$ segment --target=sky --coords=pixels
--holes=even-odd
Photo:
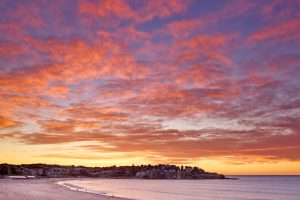
[[[210,171],[228,174],[300,174],[300,0],[235,1],[199,0],[150,0],[90,0],[63,0],[0,0],[0,163],[40,163],[93,166],[154,164],[163,163],[198,166]]]

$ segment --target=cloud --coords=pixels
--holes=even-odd
[[[264,157],[268,160],[269,158],[291,160],[299,160],[299,143],[298,145],[300,128],[297,122],[298,118],[289,119],[285,118],[283,119],[277,119],[275,124],[255,124],[257,127],[250,130],[218,129],[212,128],[208,129],[190,130],[166,129],[157,122],[143,122],[132,124],[126,124],[111,123],[109,127],[105,127],[105,123],[88,131],[79,131],[74,129],[80,123],[67,121],[53,122],[52,121],[44,123],[46,133],[33,133],[24,135],[21,133],[16,133],[5,137],[12,137],[21,142],[32,145],[51,144],[60,144],[72,142],[99,142],[99,146],[94,144],[81,146],[81,148],[85,148],[92,151],[106,153],[112,152],[137,153],[143,152],[149,156],[153,156],[157,155],[175,160],[180,158],[191,159],[197,159],[218,156],[246,157],[247,156],[261,158],[262,162]]]
[[[136,19],[138,16],[126,1],[117,0],[117,1],[106,0],[104,1],[98,1],[97,3],[93,3],[90,1],[80,1],[79,6],[79,11],[81,14],[90,15],[97,17],[104,18],[115,17],[127,20],[130,19]]]
[[[130,1],[122,1],[117,0],[117,1],[106,0],[104,1],[99,1],[95,3],[88,1],[80,1],[79,6],[79,11],[81,14],[91,16],[101,20],[106,19],[110,21],[114,18],[117,20],[132,20],[135,22],[141,23],[146,21],[150,21],[156,17],[159,18],[164,18],[169,17],[174,14],[178,14],[182,13],[187,10],[188,1],[180,0],[175,2],[171,1],[149,1],[145,2],[140,5],[139,10],[136,10],[131,6]]]
[[[213,12],[206,13],[202,15],[195,18],[185,18],[180,20],[172,21],[168,24],[167,29],[165,28],[158,31],[158,33],[163,34],[172,35],[175,39],[180,40],[193,36],[198,34],[199,29],[208,29],[208,27],[214,27],[227,20],[241,16],[244,16],[248,14],[252,11],[257,7],[257,3],[250,1],[238,2],[240,1],[232,1],[225,4],[217,10]]]
[[[111,155],[107,156],[95,156],[89,155],[91,156],[86,156],[85,154],[81,155],[61,154],[42,154],[36,157],[45,158],[51,158],[68,159],[73,159],[93,160],[111,160]],[[121,159],[128,158],[129,155],[125,155],[119,156],[114,155],[115,158]]]
[[[15,121],[12,120],[4,117],[2,116],[0,116],[0,129],[2,129],[14,127],[20,126],[22,123]]]
[[[258,41],[272,39],[280,37],[282,41],[283,40],[287,41],[292,40],[296,40],[300,37],[299,28],[298,28],[300,24],[299,23],[299,18],[300,16],[299,15],[294,18],[279,24],[277,24],[265,27],[263,29],[256,32],[251,35],[249,39],[254,41]]]
[[[208,158],[235,158],[236,164],[256,162],[272,162],[277,159],[299,161],[299,91],[299,73],[298,16],[288,3],[240,2],[235,1],[223,2],[209,6],[195,1],[111,1],[107,1],[51,2],[8,3],[1,5],[0,42],[0,118],[1,140],[16,141],[29,148],[38,145],[61,146],[75,142],[80,144],[75,148],[77,156],[61,153],[42,153],[41,157],[80,159],[106,159],[105,154],[111,153],[128,155],[132,158],[138,156],[157,162],[166,160],[181,163]],[[282,18],[278,19],[274,14],[279,4],[284,9],[279,12]],[[94,153],[100,156],[83,156],[81,150]],[[293,12],[288,14],[287,9]],[[115,155],[112,159],[119,158]]]
[[[181,14],[186,11],[190,2],[185,0],[171,1],[160,1],[156,0],[154,1],[148,1],[142,9],[141,8],[140,14],[142,19],[147,20],[151,20],[156,17],[160,18],[164,18],[169,17],[174,14]]]

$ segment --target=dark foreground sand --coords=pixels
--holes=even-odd
[[[62,186],[54,184],[57,180],[56,181],[52,179],[46,179],[24,180],[0,179],[0,200],[121,200],[121,198],[111,197],[88,193],[75,191],[70,190]]]

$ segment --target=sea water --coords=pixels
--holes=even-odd
[[[85,179],[62,181],[58,183],[71,189],[76,190],[111,196],[140,200],[300,200],[300,176],[231,176],[239,179],[235,180],[226,179],[212,180],[155,180],[133,179]]]

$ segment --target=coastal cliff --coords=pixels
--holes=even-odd
[[[150,165],[146,166],[142,166],[136,174],[136,177],[140,178],[149,179],[224,179],[225,177],[224,175],[215,173],[206,172],[202,169],[198,167],[183,166],[179,167],[175,165],[157,165],[155,166]]]
[[[49,178],[72,177],[83,177],[116,178],[129,178],[152,179],[223,179],[226,177],[222,174],[206,172],[202,169],[198,167],[184,166],[179,166],[166,164],[152,165],[146,165],[134,166],[136,165],[128,166],[121,166],[99,167],[71,166],[50,165],[44,164],[15,165],[4,164],[0,164],[0,176],[4,177],[4,176],[12,178]]]

